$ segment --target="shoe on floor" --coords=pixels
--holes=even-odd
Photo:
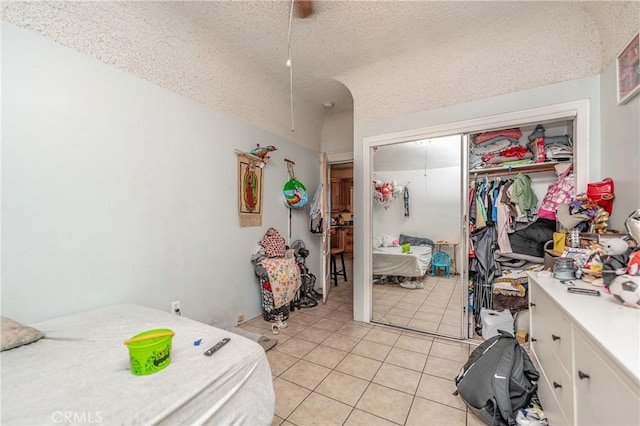
[[[415,288],[418,289],[424,289],[424,285],[423,281],[415,281]]]
[[[409,289],[416,289],[416,283],[411,281],[407,281],[409,282],[401,282],[399,285],[404,288]]]

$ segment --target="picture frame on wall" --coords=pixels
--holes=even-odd
[[[640,91],[640,41],[639,34],[637,33],[616,58],[617,88],[617,99],[618,105],[626,103]]]

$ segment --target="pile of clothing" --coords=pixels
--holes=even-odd
[[[545,136],[545,128],[539,123],[528,137],[529,141],[528,147],[533,151],[533,146],[536,142],[537,138],[542,138],[544,142],[545,159],[549,161],[573,161],[573,144],[569,135],[551,136]]]
[[[505,166],[532,162],[533,154],[529,149],[519,144],[522,133],[519,128],[506,129],[482,133],[472,137],[472,143],[470,157],[470,169],[480,169],[488,167]]]

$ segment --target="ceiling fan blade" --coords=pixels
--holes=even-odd
[[[313,14],[313,0],[295,0],[296,10],[298,18],[307,18]]]

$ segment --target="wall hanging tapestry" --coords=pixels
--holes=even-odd
[[[238,200],[240,223],[240,227],[258,226],[262,226],[262,202],[263,170],[259,165],[261,163],[243,154],[238,154],[238,170],[239,174],[238,179]]]

